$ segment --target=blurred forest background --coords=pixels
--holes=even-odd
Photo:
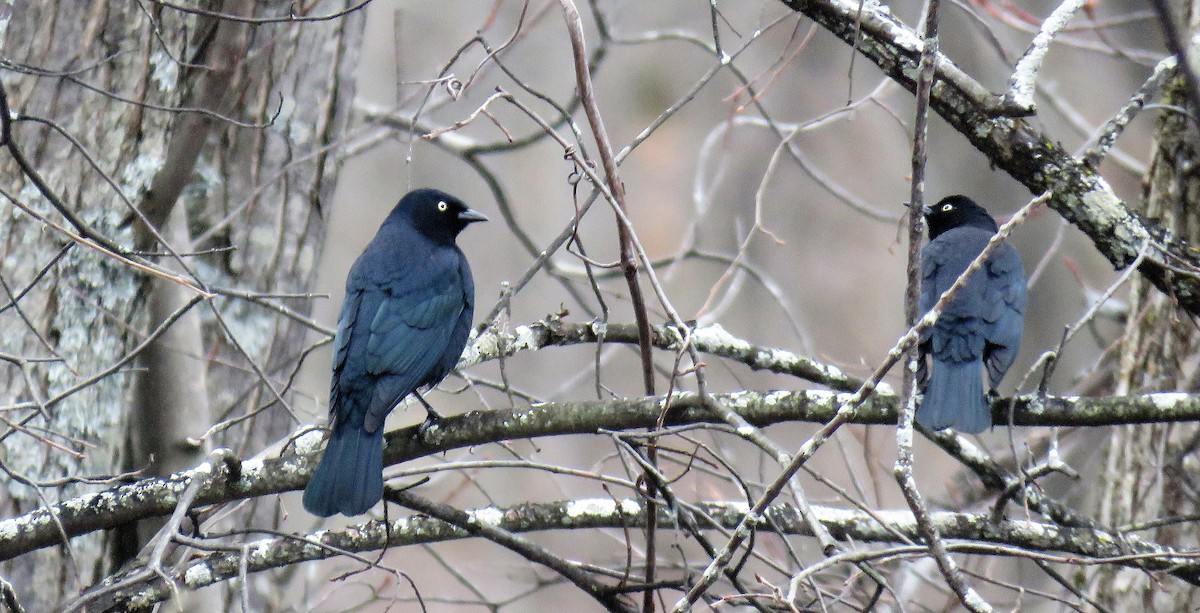
[[[492,218],[459,237],[476,275],[476,319],[489,335],[540,321],[634,323],[628,288],[618,268],[593,265],[620,261],[617,221],[603,197],[579,219],[575,239],[535,265],[595,194],[559,144],[500,87],[601,168],[594,134],[578,104],[572,49],[560,2],[375,0],[371,2],[77,2],[7,5],[3,72],[16,142],[61,202],[46,195],[10,150],[2,169],[7,203],[3,239],[4,335],[3,529],[57,502],[220,461],[312,453],[327,410],[330,334],[347,270],[399,196],[416,186],[443,188]],[[656,273],[640,277],[653,326],[671,320],[650,286],[657,281],[679,317],[867,379],[906,330],[903,304],[916,103],[913,94],[804,13],[778,1],[646,2],[596,0],[579,4],[598,108],[616,152],[629,220]],[[289,535],[344,530],[340,548],[379,527],[364,517],[316,521],[298,503],[306,474],[283,463],[276,482],[229,496],[205,481],[192,511],[168,520],[178,499],[94,525],[109,530],[4,556],[0,574],[26,610],[132,608],[131,593],[191,610],[320,611],[621,609],[526,557],[487,540],[413,541],[233,570],[197,592],[188,571],[210,555],[247,556],[246,542],[283,554]],[[1034,363],[1086,315],[1043,391],[1053,395],[1122,396],[1144,391],[1192,391],[1191,315],[1144,282],[1093,306],[1121,278],[1087,235],[1045,206],[1011,233],[1031,282],[1022,352],[1001,390],[1004,395],[1037,393],[1044,371]],[[1007,508],[1010,518],[1124,533],[1130,525],[1194,513],[1187,472],[1166,474],[1167,459],[1195,469],[1187,425],[994,429],[970,440],[1013,474],[1037,466],[1038,490],[1085,518],[1071,525],[1020,502]],[[462,510],[552,501],[636,499],[643,440],[606,433],[537,437],[516,429],[510,440],[441,451],[384,470],[396,486],[431,477],[409,493]],[[1080,156],[1169,54],[1157,12],[1144,2],[1084,2],[1056,38],[1037,77],[1036,114],[1021,121]],[[705,591],[695,609],[725,595],[732,610],[950,610],[963,606],[930,556],[905,550],[878,562],[829,564],[817,538],[761,534],[746,565]],[[645,395],[636,341],[542,347],[471,365],[426,396],[443,415]],[[1176,608],[1193,602],[1196,583],[1149,564],[1073,564],[1014,540],[1035,554],[955,549],[967,580],[994,607],[1025,610],[1124,610],[1129,603]],[[838,429],[779,501],[858,511],[909,512],[891,469],[897,456],[895,426],[850,424]],[[729,426],[680,431],[660,439],[659,467],[683,501],[753,502],[786,464]],[[1005,92],[1015,63],[1058,2],[967,0],[940,4],[940,52],[992,93]],[[1036,195],[941,117],[930,114],[925,199],[967,194],[1004,222]],[[1155,91],[1095,170],[1129,207],[1147,202],[1165,131],[1184,140],[1169,162],[1185,167],[1194,134],[1185,97]],[[608,586],[646,579],[646,536],[635,520],[624,528],[541,530],[523,536]],[[988,514],[997,494],[942,448],[917,436],[915,478],[929,509]],[[685,530],[658,530],[653,609],[670,610],[712,558]],[[709,393],[841,388],[712,354],[702,365]],[[656,350],[658,394],[697,388],[686,353]],[[793,454],[825,419],[776,423],[760,431],[777,448]],[[1157,350],[1176,370],[1142,386],[1130,378],[1134,362]],[[926,4],[903,1],[866,8],[918,29]],[[1175,343],[1130,346],[1162,332],[1130,332],[1151,318],[1156,326],[1180,326]],[[1195,227],[1184,209],[1149,212],[1186,238]],[[1146,540],[1196,553],[1190,537],[1149,530]],[[412,405],[393,412],[390,429],[419,424],[424,412]],[[903,369],[897,365],[883,378],[895,406]],[[372,517],[394,521],[410,512],[390,504]],[[200,477],[167,478],[176,497]],[[1186,33],[1192,6],[1169,7]],[[1193,193],[1182,178],[1172,194],[1185,204]],[[630,588],[624,603],[644,609],[640,590]],[[846,538],[847,551],[883,548]]]

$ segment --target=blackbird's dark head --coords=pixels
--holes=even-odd
[[[422,188],[414,190],[405,195],[394,208],[385,221],[384,225],[407,222],[423,235],[441,243],[453,243],[455,238],[465,227],[474,222],[487,221],[487,217],[471,208],[455,197],[435,189]]]
[[[949,230],[960,227],[975,227],[995,232],[999,229],[996,222],[986,210],[967,197],[960,195],[953,195],[944,198],[934,205],[926,209],[925,214],[930,241]]]

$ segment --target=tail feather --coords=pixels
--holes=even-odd
[[[306,510],[315,515],[327,517],[339,512],[348,517],[365,513],[381,499],[383,491],[382,468],[382,442],[384,429],[380,428],[374,433],[369,434],[347,423],[347,427],[336,427],[329,440],[324,454],[305,489],[303,504]]]
[[[924,427],[935,430],[950,428],[966,433],[980,433],[992,425],[990,406],[984,394],[982,375],[983,364],[979,361],[961,362],[946,362],[933,359],[932,369],[922,402],[916,412],[916,421]]]

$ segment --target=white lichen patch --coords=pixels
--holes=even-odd
[[[1029,535],[1030,540],[1045,542],[1053,539],[1057,539],[1061,537],[1061,531],[1056,527],[1052,525],[1035,522],[1018,520],[1013,520],[1012,523],[1020,527],[1021,531]],[[1103,536],[1108,536],[1098,532],[1093,534],[1089,534],[1087,538],[1095,538],[1099,540]]]
[[[152,68],[151,77],[161,92],[168,92],[174,91],[178,83],[179,69],[179,64],[168,54],[161,49],[151,54],[150,61]]]
[[[460,368],[472,365],[481,362],[484,355],[493,355],[497,347],[497,339],[495,334],[491,332],[487,332],[474,338],[470,339],[466,345],[457,365]]]
[[[441,427],[435,420],[424,426],[420,433],[421,437],[426,444],[435,446],[439,445],[444,441],[446,434],[445,429]]]
[[[763,402],[769,406],[781,404],[792,398],[794,392],[783,390],[778,390],[769,392],[763,396]]]
[[[143,192],[149,188],[152,181],[165,161],[161,150],[156,149],[152,151],[147,151],[138,156],[123,168],[121,177],[123,182],[122,189],[128,196],[135,199]]]
[[[837,507],[814,507],[814,513],[822,523],[827,523],[844,524],[858,517],[859,514],[848,509]]]
[[[1149,398],[1157,408],[1164,410],[1174,410],[1179,404],[1191,401],[1191,395],[1186,393],[1172,392],[1165,392],[1163,393],[1157,393],[1149,394]]]
[[[695,329],[691,333],[692,342],[698,347],[710,352],[731,351],[738,351],[742,352],[751,350],[752,346],[746,341],[732,335],[719,324],[715,323],[704,327]]]
[[[839,403],[839,399],[842,394],[836,392],[825,390],[806,390],[803,392],[810,402],[826,406],[830,406]]]
[[[1099,544],[1105,546],[1117,546],[1119,542],[1108,533],[1096,531],[1087,535],[1095,540]],[[1135,541],[1135,539],[1127,537],[1131,541]]]
[[[786,370],[795,368],[801,361],[800,357],[793,353],[782,349],[773,348],[767,350],[759,361],[763,365]],[[823,367],[818,367],[829,376],[830,370]],[[840,376],[840,374],[830,375],[831,376]]]
[[[842,379],[846,378],[846,374],[839,368],[835,366],[826,364],[818,364],[819,369],[828,377]]]
[[[208,566],[202,563],[189,568],[185,571],[183,579],[186,585],[193,587],[208,585],[212,584],[215,580]]]
[[[18,193],[18,200],[36,212],[44,215],[49,213],[51,209],[49,202],[32,182],[26,182],[22,187]],[[12,206],[10,213],[14,220],[23,219],[27,214],[18,208]]]
[[[272,327],[269,323],[270,319],[266,314],[252,313],[247,307],[247,303],[235,302],[226,307],[223,313],[231,335],[237,340],[248,355],[260,360],[265,360],[265,353],[270,344]],[[255,230],[251,232],[251,241],[260,241],[259,246],[267,249],[268,243],[267,232]]]
[[[575,518],[586,516],[595,516],[608,517],[618,513],[618,500],[596,498],[592,499],[571,500],[567,503],[565,510],[568,517]],[[633,515],[641,512],[641,503],[631,499],[619,500],[619,511],[627,515]]]
[[[266,559],[271,553],[275,544],[275,539],[265,538],[257,540],[246,545],[246,551],[248,556],[253,559]]]
[[[1094,188],[1083,193],[1080,198],[1081,203],[1089,215],[1112,220],[1120,219],[1125,216],[1126,212],[1120,200],[1113,192],[1110,186],[1101,178],[1097,177]]]
[[[614,514],[616,510],[616,501],[609,499],[584,499],[582,500],[573,500],[568,502],[565,509],[568,517],[574,518],[597,515],[604,516],[609,516]]]
[[[539,345],[539,335],[531,326],[521,325],[506,333],[490,330],[472,338],[467,344],[459,360],[459,368],[479,363],[488,359],[493,359],[502,354],[511,354],[519,351],[536,349]]]
[[[1145,228],[1139,224],[1123,223],[1131,219],[1121,200],[1117,196],[1107,182],[1101,177],[1096,177],[1094,187],[1083,194],[1081,198],[1082,204],[1089,217],[1097,219],[1106,220],[1111,226],[1114,237],[1121,242],[1135,248],[1150,238]]]
[[[509,347],[515,350],[524,350],[535,349],[539,343],[538,336],[530,326],[520,325],[513,329],[512,338],[509,342]]]
[[[304,145],[313,140],[314,132],[309,123],[302,121],[287,122],[289,138],[297,145]]]
[[[294,439],[295,450],[300,453],[312,453],[321,448],[324,437],[322,430],[312,429],[299,436]]]
[[[636,500],[627,498],[620,501],[621,511],[627,515],[635,515],[641,512],[642,508],[641,503]]]
[[[15,538],[19,534],[21,527],[19,523],[15,520],[11,520],[0,521],[0,541],[9,541]]]
[[[500,510],[494,507],[487,507],[474,510],[469,513],[470,521],[475,524],[479,525],[496,526],[500,526],[504,517],[504,513]]]
[[[85,495],[62,501],[58,504],[69,513],[78,513],[90,508],[97,509],[108,509],[112,508],[113,496],[111,493],[102,492],[100,493]]]
[[[749,503],[745,501],[732,501],[725,504],[733,511],[738,514],[745,515],[749,513],[751,509],[751,507]]]
[[[1043,415],[1049,407],[1045,402],[1043,398],[1036,394],[1022,395],[1019,398],[1026,401],[1025,410],[1032,415]],[[1061,396],[1059,399],[1069,404],[1076,404],[1080,398],[1079,396]]]
[[[964,596],[964,603],[969,610],[978,611],[992,610],[991,605],[975,590],[968,587]]]
[[[259,458],[253,458],[241,462],[240,466],[241,472],[244,477],[258,475],[264,473],[265,469],[265,464],[263,459]]]
[[[923,49],[923,40],[909,29],[898,23],[892,18],[888,7],[877,0],[867,0],[861,3],[857,0],[839,0],[834,3],[838,10],[849,15],[858,15],[861,8],[862,20],[876,21],[882,25],[886,33],[881,37],[898,46],[905,49],[919,51]]]
[[[728,397],[727,403],[730,408],[736,411],[743,411],[756,401],[759,395],[755,392],[745,391],[731,392]]]
[[[0,0],[0,47],[2,47],[6,41],[6,33],[13,13],[12,8],[12,2],[9,0]]]
[[[195,178],[184,188],[184,196],[193,201],[202,201],[214,196],[222,185],[224,181],[222,170],[208,160],[196,163]]]

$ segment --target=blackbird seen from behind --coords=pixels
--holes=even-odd
[[[983,387],[984,369],[993,392],[1014,361],[1020,345],[1027,299],[1025,276],[1018,252],[1006,242],[993,250],[983,266],[970,276],[966,284],[947,305],[933,326],[923,334],[919,348],[918,381],[923,391],[923,399],[916,412],[916,422],[932,430],[952,428],[965,433],[979,433],[992,425],[990,406]],[[919,307],[922,314],[927,313],[983,250],[999,227],[986,210],[965,196],[956,195],[944,198],[925,212],[930,241],[922,250],[922,273]]]

